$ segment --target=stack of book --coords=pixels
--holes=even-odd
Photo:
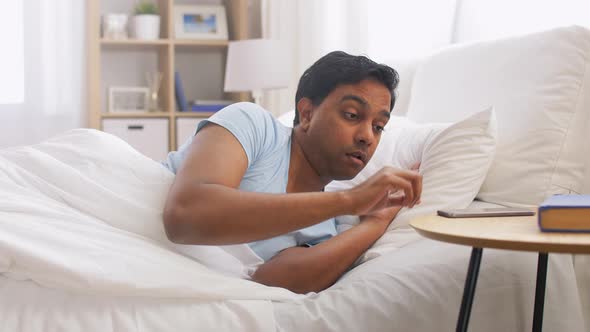
[[[539,207],[538,220],[541,231],[561,232],[590,232],[590,195],[555,195],[545,200]]]
[[[196,100],[189,103],[188,111],[199,112],[216,112],[233,103],[233,101],[229,100]]]
[[[196,112],[214,112],[218,111],[234,102],[230,100],[196,100],[191,102],[187,102],[185,96],[184,89],[180,75],[178,72],[175,72],[175,92],[177,104],[178,111],[183,112],[189,111]]]

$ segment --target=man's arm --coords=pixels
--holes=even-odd
[[[268,238],[310,226],[339,215],[359,215],[391,205],[398,204],[412,206],[419,195],[421,177],[414,172],[385,170],[352,190],[342,192],[322,193],[267,194],[241,191],[237,189],[246,171],[248,162],[246,154],[238,140],[226,129],[214,124],[209,124],[196,135],[189,149],[186,160],[178,173],[169,193],[164,212],[164,226],[169,239],[177,243],[215,245],[245,243]],[[401,189],[406,193],[401,202],[398,198],[389,199],[388,194],[392,188]]]
[[[287,248],[259,267],[253,275],[252,280],[266,285],[286,288],[296,293],[318,292],[331,286],[385,231],[390,222],[401,208],[396,207],[387,209],[379,215],[365,216],[360,224],[311,248],[299,247]]]
[[[340,193],[323,193],[273,194],[246,192],[237,190],[247,168],[247,157],[240,143],[226,128],[210,123],[196,135],[183,165],[178,172],[169,194],[164,211],[164,223],[168,237],[174,242],[186,244],[205,244],[212,245],[242,243],[265,239],[309,226],[338,215],[346,214],[349,204],[343,204],[346,198]]]

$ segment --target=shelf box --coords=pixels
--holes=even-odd
[[[117,136],[125,141],[141,153],[154,160],[158,161],[165,160],[167,156],[169,144],[169,134],[168,130],[169,124],[169,119],[141,118],[134,119],[103,119],[102,122],[103,131]]]
[[[195,132],[198,124],[202,121],[206,120],[206,118],[176,118],[176,141],[177,145],[176,148],[178,150],[182,144],[184,144]]]
[[[170,117],[170,113],[168,112],[112,112],[105,112],[101,114],[103,118],[166,118]]]

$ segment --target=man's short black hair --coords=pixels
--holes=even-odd
[[[355,84],[367,79],[371,79],[381,83],[390,91],[391,97],[391,101],[390,110],[392,110],[396,101],[395,90],[399,82],[399,75],[394,69],[386,65],[377,63],[364,56],[356,56],[348,54],[342,51],[334,51],[322,57],[306,70],[300,78],[295,98],[295,105],[304,97],[309,98],[314,106],[321,104],[326,97],[339,85],[348,84]],[[299,125],[299,112],[295,110],[294,126]]]

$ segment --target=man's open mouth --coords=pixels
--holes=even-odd
[[[363,163],[364,165],[366,162],[366,154],[363,152],[358,151],[358,152],[347,153],[347,156],[357,159]]]

